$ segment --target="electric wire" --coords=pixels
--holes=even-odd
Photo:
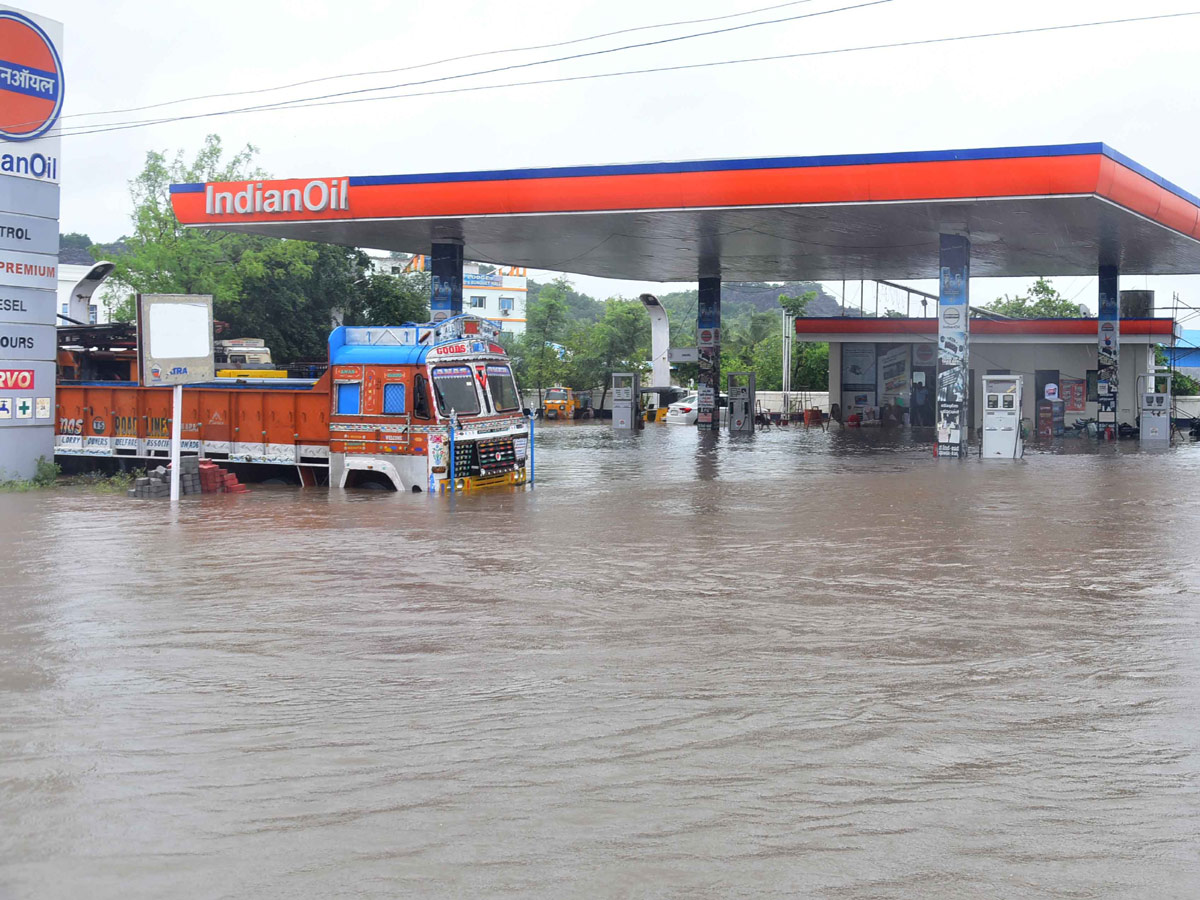
[[[220,112],[179,117],[178,120],[230,113],[266,110],[300,104],[319,105],[318,101],[325,101],[388,90],[421,86],[517,70],[675,43],[771,25],[775,25],[834,14],[894,2],[894,0],[864,0],[858,3],[831,9],[742,24],[704,31],[539,60],[517,63],[470,72],[445,75],[416,81],[341,91],[304,98],[277,101]],[[148,123],[156,120],[143,120]]]
[[[79,136],[251,112],[301,109],[384,100],[424,97],[593,80],[755,63],[922,46],[1115,25],[1121,25],[1199,16],[1200,10],[1183,12],[988,32],[783,54],[580,75],[444,89],[371,97],[344,97],[340,99],[310,101],[300,100],[236,109],[125,123],[111,123],[101,126],[84,126],[79,130],[64,132],[64,136]]]
[[[726,20],[814,2],[814,0],[791,0],[787,2],[716,16],[637,26],[560,41],[510,48],[482,51],[400,67],[330,75],[262,88],[197,95],[138,106],[80,113],[62,117],[68,119],[144,111],[193,101],[267,93],[336,80],[365,77],[411,71],[478,58],[574,45],[630,33]]]

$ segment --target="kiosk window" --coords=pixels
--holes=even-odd
[[[471,369],[466,366],[446,366],[434,368],[432,372],[435,397],[440,413],[447,416],[453,411],[461,415],[476,415],[480,409],[478,396],[475,389],[475,381]]]
[[[1003,397],[1003,409],[1014,409],[1014,395],[1010,394],[1005,394]]]
[[[360,383],[355,383],[337,384],[337,414],[342,415],[358,415],[360,411]]]
[[[401,383],[390,383],[384,385],[383,396],[383,414],[403,414],[406,410],[405,384]]]
[[[987,408],[992,409],[999,408],[999,395],[990,392],[987,396]]]

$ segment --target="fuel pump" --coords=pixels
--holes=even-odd
[[[728,427],[731,432],[751,432],[755,431],[756,381],[754,373],[744,372],[740,373],[728,373],[727,378],[728,410]]]
[[[638,373],[614,373],[612,377],[613,397],[613,405],[612,428],[623,430],[633,430],[642,428],[643,424],[642,418],[639,414],[640,380]]]
[[[1171,398],[1172,378],[1171,374],[1147,373],[1138,376],[1139,416],[1139,443],[1144,446],[1169,446],[1171,437]],[[1160,379],[1165,380],[1165,390],[1160,392],[1158,388]]]
[[[985,401],[983,413],[983,433],[981,445],[981,457],[985,459],[1015,459],[1023,456],[1023,441],[1021,433],[1022,377],[1013,375],[984,375],[982,382]]]

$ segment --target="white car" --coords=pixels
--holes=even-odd
[[[698,396],[695,392],[669,405],[665,420],[667,424],[684,425],[695,425],[698,417]],[[726,423],[728,415],[728,399],[726,394],[719,395],[720,419],[722,426]]]

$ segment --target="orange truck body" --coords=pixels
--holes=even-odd
[[[400,490],[455,490],[497,484],[524,484],[531,431],[503,348],[495,343],[492,323],[462,315],[438,324],[389,328],[338,328],[330,338],[330,368],[318,379],[245,378],[186,386],[182,393],[181,451],[224,463],[295,467],[301,483],[343,487],[366,481],[382,482]],[[93,457],[127,459],[138,465],[158,465],[169,455],[173,389],[120,381],[65,382],[61,374],[84,371],[73,354],[60,350],[60,381],[57,388],[56,457]],[[108,354],[109,371],[123,373]],[[461,408],[447,408],[451,396]]]

